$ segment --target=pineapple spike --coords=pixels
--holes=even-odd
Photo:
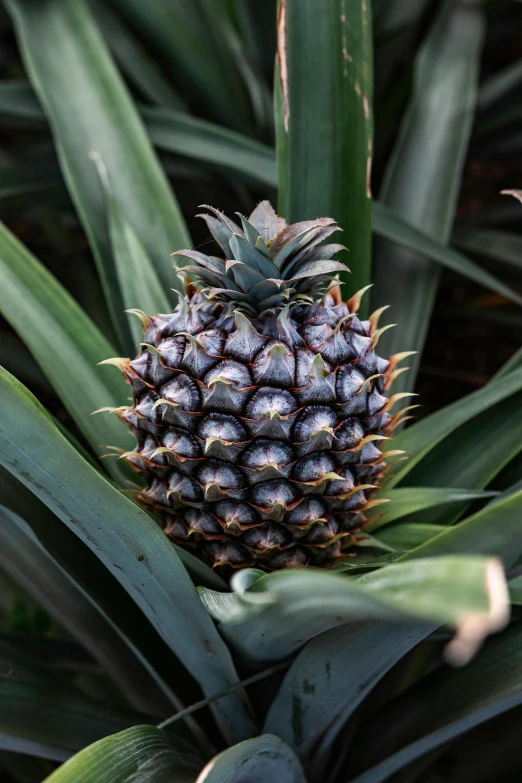
[[[370,323],[370,332],[372,335],[376,332],[381,315],[387,310],[388,310],[390,306],[386,305],[373,312],[369,319]]]
[[[390,373],[386,372],[384,377],[388,378],[384,387],[384,391],[387,391],[392,385],[398,376],[405,372],[409,371],[412,368],[406,367],[399,368]]]
[[[373,333],[373,337],[371,345],[371,350],[374,350],[377,345],[382,334],[388,330],[395,327],[397,324],[389,324],[385,326],[378,329]]]
[[[146,332],[150,324],[153,320],[153,317],[145,314],[143,310],[133,308],[125,310],[126,313],[134,315],[139,318],[143,328],[144,333]]]
[[[116,357],[97,362],[98,366],[103,365],[110,365],[118,367],[123,374],[128,370],[130,363],[130,359],[125,357]]]
[[[346,303],[350,312],[354,314],[358,312],[362,298],[367,291],[371,288],[373,284],[369,284],[361,289],[352,296]]]

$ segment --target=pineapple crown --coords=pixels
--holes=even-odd
[[[269,310],[279,310],[290,305],[310,302],[338,283],[336,272],[350,270],[343,264],[331,258],[346,247],[339,244],[322,244],[325,240],[340,229],[333,218],[323,218],[287,225],[286,221],[277,215],[269,201],[262,201],[247,219],[238,213],[242,228],[214,207],[202,205],[214,214],[197,215],[204,219],[213,237],[224,253],[225,259],[190,250],[181,250],[173,253],[191,260],[196,265],[186,266],[182,269],[195,277],[208,297],[229,303],[255,316]]]

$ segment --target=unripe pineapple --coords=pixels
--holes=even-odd
[[[310,565],[322,566],[348,554],[355,532],[363,528],[369,498],[385,466],[378,445],[395,423],[388,411],[391,401],[382,395],[389,384],[394,365],[375,354],[378,314],[364,322],[356,316],[360,295],[342,303],[335,274],[347,267],[331,258],[344,247],[323,242],[339,229],[333,219],[325,218],[288,225],[263,201],[247,219],[241,216],[241,228],[217,210],[202,216],[227,260],[188,250],[177,252],[196,264],[183,269],[199,282],[186,284],[186,295],[172,313],[147,317],[143,351],[133,360],[124,364],[124,373],[133,390],[134,406],[118,412],[136,434],[137,450],[124,456],[148,481],[141,498],[160,514],[165,532],[173,541],[209,559],[213,565],[239,567],[255,565],[267,570]]]

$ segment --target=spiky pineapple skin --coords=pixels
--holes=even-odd
[[[254,565],[266,570],[309,565],[324,566],[351,552],[355,535],[366,523],[365,513],[372,492],[385,467],[378,440],[388,435],[393,423],[385,395],[394,365],[375,354],[376,320],[360,321],[356,314],[358,297],[345,304],[335,290],[319,300],[253,319],[189,286],[186,298],[171,314],[160,314],[148,319],[143,351],[123,369],[133,390],[134,405],[119,414],[135,433],[138,445],[125,459],[146,478],[147,486],[140,496],[161,517],[163,529],[172,540],[219,566],[245,567]]]

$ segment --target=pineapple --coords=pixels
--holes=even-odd
[[[184,268],[198,283],[185,282],[186,294],[172,313],[142,317],[146,331],[142,352],[132,361],[125,360],[122,369],[133,390],[134,406],[118,411],[137,436],[137,448],[123,456],[146,477],[147,487],[140,497],[160,515],[165,533],[175,542],[209,559],[214,566],[244,567],[254,565],[265,570],[311,565],[324,566],[346,555],[353,546],[353,535],[364,526],[371,495],[385,467],[379,444],[395,423],[389,412],[391,402],[383,394],[390,384],[395,362],[382,359],[375,352],[378,314],[363,322],[356,315],[361,293],[345,303],[341,300],[336,273],[348,269],[332,257],[345,247],[323,242],[340,230],[333,219],[324,218],[287,225],[265,200],[247,219],[240,215],[241,227],[214,208],[202,216],[227,260],[184,249],[176,253],[194,263]]]

